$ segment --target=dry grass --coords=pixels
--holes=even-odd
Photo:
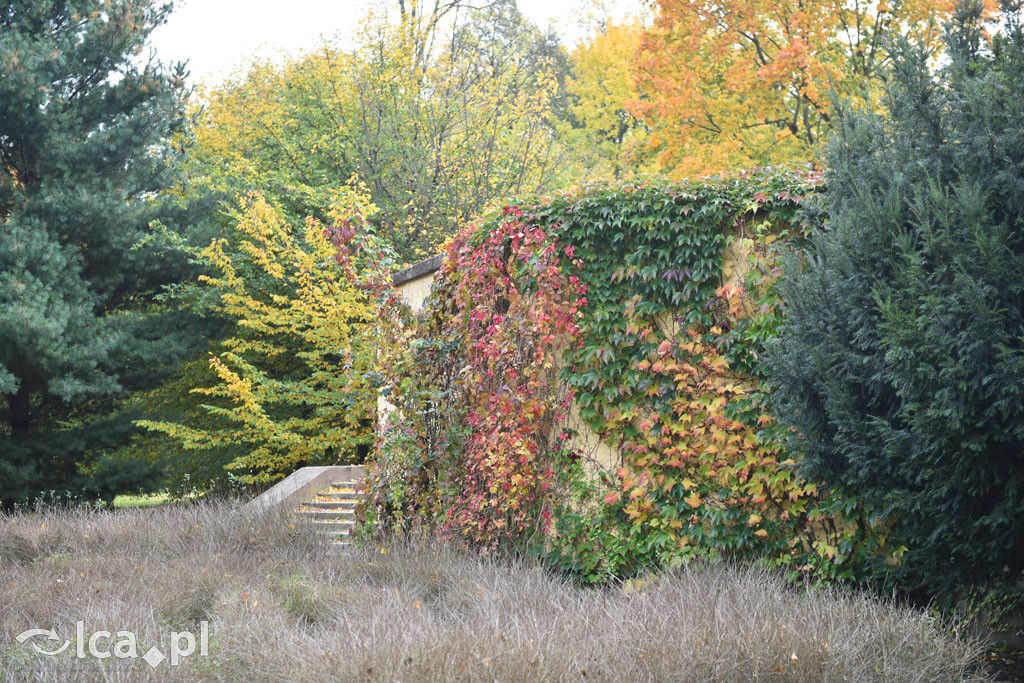
[[[704,566],[665,576],[636,591],[578,589],[534,567],[491,562],[433,546],[338,550],[291,529],[281,516],[246,517],[230,505],[206,503],[138,510],[53,512],[0,516],[0,681],[201,680],[244,681],[383,680],[552,680],[676,681],[681,680],[892,681],[979,680],[980,645],[949,636],[924,615],[862,596],[826,591],[797,592],[764,572]],[[85,632],[132,630],[144,646],[157,645],[166,653],[170,631],[209,622],[211,650],[208,656],[193,655],[175,668],[165,662],[154,670],[141,661],[39,655],[14,639],[23,629],[53,627],[64,639],[72,636],[76,619],[85,620]]]

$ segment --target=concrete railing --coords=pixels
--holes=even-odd
[[[256,498],[246,503],[245,510],[260,510],[284,505],[293,508],[312,499],[318,493],[336,482],[361,480],[365,474],[363,466],[320,466],[301,468],[279,482]]]

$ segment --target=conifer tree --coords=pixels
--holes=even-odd
[[[793,428],[808,476],[862,495],[873,510],[889,520],[908,548],[901,567],[885,569],[889,579],[923,597],[962,595],[964,590],[1014,586],[1024,570],[1024,127],[1024,35],[1019,16],[1007,2],[1002,32],[990,40],[985,33],[981,3],[969,0],[958,7],[948,27],[946,65],[935,74],[924,50],[898,45],[884,114],[842,112],[842,123],[828,151],[827,208],[830,218],[800,259],[792,259],[782,285],[787,319],[770,355],[776,414]]]
[[[159,195],[172,174],[173,138],[184,122],[184,66],[166,70],[145,47],[151,31],[165,20],[172,6],[153,0],[11,0],[0,2],[0,327],[0,503],[9,504],[42,489],[72,490],[89,467],[88,459],[118,437],[127,424],[95,423],[94,415],[110,408],[109,400],[152,380],[186,342],[176,330],[180,322],[153,304],[162,287],[180,277],[185,261],[162,246],[150,223],[167,215]]]

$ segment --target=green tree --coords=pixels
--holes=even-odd
[[[130,432],[130,422],[109,417],[119,397],[156,379],[190,343],[182,316],[155,303],[163,286],[181,277],[186,260],[166,250],[149,224],[160,217],[169,222],[174,214],[157,196],[172,178],[173,137],[184,124],[184,66],[168,71],[152,57],[140,57],[152,30],[166,19],[171,5],[148,0],[20,0],[0,4],[0,386],[0,503],[9,504],[44,488],[98,490],[88,476],[90,457],[102,455]]]
[[[441,242],[490,203],[508,195],[552,190],[565,180],[565,150],[555,132],[554,120],[568,107],[563,89],[569,62],[554,36],[531,25],[508,0],[477,10],[460,1],[429,3],[409,0],[400,4],[398,14],[373,13],[362,23],[353,48],[329,44],[283,64],[257,63],[242,79],[215,86],[202,93],[210,103],[195,130],[195,156],[190,165],[192,196],[210,192],[231,205],[235,194],[256,191],[297,221],[308,215],[324,221],[331,191],[355,175],[366,185],[380,211],[373,220],[379,235],[408,263],[434,254]]]
[[[965,589],[1014,584],[1024,569],[1024,138],[1024,103],[1018,89],[1024,78],[1024,38],[1018,13],[1007,11],[1001,35],[986,39],[980,2],[961,3],[946,30],[948,65],[934,74],[925,51],[901,43],[895,50],[892,76],[883,114],[841,111],[841,125],[829,147],[826,204],[830,218],[799,260],[792,259],[782,284],[787,320],[769,356],[777,415],[791,426],[808,476],[851,490],[892,521],[894,531],[909,546],[901,567],[886,569],[893,583],[928,596],[952,596]]]
[[[381,233],[400,255],[412,261],[435,254],[440,243],[494,202],[508,196],[552,190],[564,181],[567,158],[554,129],[554,119],[565,109],[564,80],[569,65],[555,38],[531,25],[510,1],[504,0],[457,16],[449,22],[428,22],[437,35],[424,35],[422,26],[406,11],[397,23],[365,25],[354,75],[358,99],[357,154],[360,176],[369,186],[375,202],[381,209]],[[422,44],[438,46],[424,51]]]

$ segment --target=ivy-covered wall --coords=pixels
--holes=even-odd
[[[708,554],[755,557],[802,572],[853,577],[871,560],[898,557],[900,548],[885,548],[883,524],[865,517],[856,501],[799,478],[794,468],[799,454],[785,452],[782,430],[766,411],[758,358],[779,324],[776,259],[780,244],[797,248],[806,228],[799,218],[802,204],[821,184],[816,175],[762,169],[721,179],[589,187],[538,201],[519,201],[463,230],[447,247],[444,261],[422,312],[386,322],[397,345],[383,356],[389,402],[398,406],[380,439],[369,516],[380,528],[421,529],[462,538],[470,545],[536,551],[557,566],[591,581],[626,575]]]

